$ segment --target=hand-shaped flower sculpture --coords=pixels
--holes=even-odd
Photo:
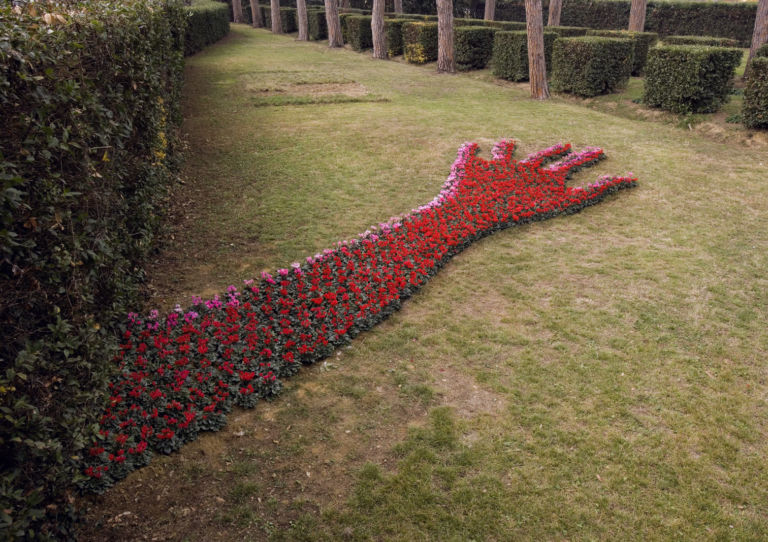
[[[250,407],[260,398],[275,396],[281,390],[280,378],[295,374],[301,365],[322,360],[336,348],[388,316],[457,253],[476,240],[504,227],[579,211],[602,200],[607,194],[635,185],[635,178],[606,176],[585,187],[567,187],[566,178],[577,169],[594,164],[605,156],[600,148],[588,148],[575,154],[569,145],[558,144],[519,161],[513,161],[514,142],[504,140],[495,146],[491,162],[477,156],[477,144],[463,144],[444,187],[435,199],[404,216],[393,218],[352,239],[271,275],[264,273],[260,282],[247,281],[243,292],[231,285],[223,296],[206,301],[194,297],[192,307],[185,311],[179,306],[162,320],[154,310],[145,321],[131,313],[117,360],[120,370],[110,385],[110,400],[100,421],[102,438],[91,447],[84,469],[86,490],[101,491],[132,470],[147,463],[153,450],[167,454],[196,437],[199,431],[221,429],[233,404]]]

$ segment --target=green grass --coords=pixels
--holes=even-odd
[[[532,102],[524,86],[493,83],[482,74],[451,76],[397,62],[374,61],[368,56],[234,25],[231,37],[188,61],[185,112],[189,145],[185,183],[176,196],[182,215],[153,275],[157,303],[168,306],[290,263],[365,230],[367,226],[430,200],[447,177],[457,147],[466,140],[479,141],[487,157],[492,143],[504,136],[520,140],[520,156],[560,141],[603,147],[610,159],[577,175],[576,182],[589,181],[604,173],[635,172],[640,186],[576,215],[508,230],[485,239],[458,256],[397,314],[328,360],[292,379],[278,401],[232,415],[234,428],[209,436],[126,480],[95,505],[94,517],[108,518],[130,509],[150,527],[133,526],[129,532],[204,540],[763,540],[768,538],[768,383],[764,361],[768,358],[768,162],[764,150],[718,143],[671,124],[612,114],[568,98]],[[296,82],[353,81],[387,102],[255,107],[248,85],[272,88],[282,69]],[[176,522],[151,500],[133,501],[140,484],[142,493],[167,495],[162,506],[195,506],[197,513]],[[130,534],[111,524],[85,538],[100,539]],[[178,477],[204,450],[207,463],[192,476]],[[217,467],[220,453],[232,458],[232,469]]]

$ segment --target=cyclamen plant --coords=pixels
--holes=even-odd
[[[282,389],[281,379],[295,374],[302,365],[320,361],[339,347],[392,314],[453,256],[480,238],[507,227],[576,212],[605,198],[608,194],[636,185],[634,176],[604,176],[584,187],[568,187],[565,180],[579,168],[587,167],[604,158],[603,150],[594,147],[573,153],[570,144],[558,144],[515,162],[512,158],[516,143],[504,139],[493,148],[491,162],[477,156],[477,144],[463,143],[442,190],[433,200],[403,216],[394,217],[351,239],[272,274],[263,272],[260,281],[246,280],[242,290],[230,285],[225,294],[206,300],[194,296],[190,309],[177,308],[163,318],[154,310],[145,319],[134,313],[129,314],[116,362],[120,370],[110,385],[110,399],[100,420],[100,440],[91,447],[84,466],[83,488],[98,493],[150,461],[153,452],[170,453],[203,432],[221,429],[232,406],[253,407],[259,399],[275,397]]]

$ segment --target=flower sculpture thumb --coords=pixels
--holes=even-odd
[[[281,392],[281,379],[295,374],[303,364],[318,362],[359,334],[385,319],[455,255],[475,241],[498,230],[577,211],[601,201],[609,194],[636,185],[634,176],[602,176],[595,183],[572,188],[565,181],[575,172],[605,158],[602,149],[589,147],[575,153],[569,144],[558,144],[515,162],[513,140],[502,140],[493,149],[490,162],[479,157],[474,142],[462,145],[441,192],[431,201],[407,213],[372,227],[361,235],[274,273],[263,273],[260,280],[247,279],[241,292],[233,285],[207,302],[196,296],[187,310],[179,306],[163,318],[154,310],[145,319],[134,313],[129,314],[116,362],[119,369],[109,388],[110,398],[100,419],[100,438],[85,455],[82,488],[99,493],[135,469],[148,463],[153,452],[170,453],[196,437],[200,431],[220,430],[233,406],[253,407],[259,399],[273,397]]]

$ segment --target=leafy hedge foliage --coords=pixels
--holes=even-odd
[[[502,21],[486,21],[487,25],[497,28],[503,31],[527,31],[527,24],[524,22]]]
[[[742,113],[742,117],[744,125],[749,128],[755,128],[768,129],[768,53],[766,56],[756,57],[752,59],[748,75],[744,95],[744,101]],[[768,47],[762,46],[767,52]]]
[[[551,88],[556,91],[572,93],[584,97],[589,97],[612,92],[626,85],[632,71],[634,47],[632,40],[605,37],[587,36],[586,37],[562,38],[555,41],[553,52]]]
[[[726,38],[709,36],[668,36],[663,39],[665,45],[695,45],[702,46],[725,47],[735,47],[739,45],[738,41],[730,38]]]
[[[743,54],[741,50],[732,48],[685,46],[660,46],[650,51],[646,68],[643,102],[650,106],[656,107],[676,113],[709,113],[717,111],[728,99],[733,86],[733,77]]]
[[[357,14],[351,13],[340,13],[339,16],[341,30],[342,34],[342,38],[344,43],[349,43],[349,38],[348,27],[347,22],[349,18]]]
[[[403,27],[403,40],[404,54],[406,61],[410,63],[421,64],[437,60],[438,48],[438,25],[434,22],[407,22]]]
[[[647,32],[634,32],[614,30],[589,30],[586,35],[632,39],[634,46],[634,61],[632,71],[632,75],[640,75],[644,68],[646,62],[649,49],[655,45],[658,41],[658,34]]]
[[[311,9],[307,11],[308,22],[309,38],[312,40],[323,40],[328,38],[327,20],[325,10]]]
[[[393,19],[386,19],[384,23],[384,28],[388,52],[389,57],[399,56],[403,54],[403,25],[412,21],[411,19],[395,18]]]
[[[647,7],[645,31],[658,33],[662,37],[672,35],[694,35],[727,37],[738,40],[740,46],[749,46],[753,32],[756,13],[756,2],[735,3],[725,2],[672,2],[661,0],[648,1]],[[563,3],[561,20],[562,24],[600,29],[624,29],[628,27],[631,0],[567,0]],[[512,0],[497,4],[496,13],[498,19],[516,21],[525,21],[524,0]],[[549,1],[543,0],[543,13],[547,12]]]
[[[296,8],[286,7],[280,7],[280,14],[281,28],[283,33],[292,33],[298,30],[297,12]],[[268,5],[259,5],[262,13],[263,20],[267,29],[271,29],[271,7]]]
[[[355,15],[346,19],[348,39],[351,46],[355,51],[363,51],[373,48],[372,28],[371,27],[372,16]]]
[[[555,32],[561,37],[579,37],[587,35],[588,29],[587,27],[571,26],[546,26],[545,29],[549,31]]]
[[[117,344],[117,324],[129,308],[140,304],[139,289],[143,260],[148,256],[174,169],[187,11],[180,1],[118,0],[69,4],[67,11],[37,3],[36,13],[13,14],[8,6],[0,8],[0,159],[0,292],[0,327],[2,331],[0,389],[0,539],[71,538],[74,513],[67,495],[81,476],[80,465],[86,448],[95,437],[99,413],[103,408]]]
[[[493,74],[497,77],[511,81],[524,81],[529,79],[529,66],[527,46],[527,31],[514,31],[512,32],[497,32],[494,39],[493,52]],[[554,43],[559,37],[557,33],[545,30],[543,34],[545,50],[545,60],[548,72],[550,69]]]
[[[190,55],[219,40],[228,34],[230,29],[229,22],[229,14],[227,5],[220,2],[208,1],[194,3],[189,9],[189,14],[184,43],[185,49],[185,55]]]
[[[760,57],[768,57],[768,43],[766,43],[759,47],[756,51],[754,56],[755,58]]]
[[[485,68],[493,53],[494,35],[498,30],[494,28],[482,26],[460,26],[455,29],[454,36],[454,51],[457,70],[464,71]]]

